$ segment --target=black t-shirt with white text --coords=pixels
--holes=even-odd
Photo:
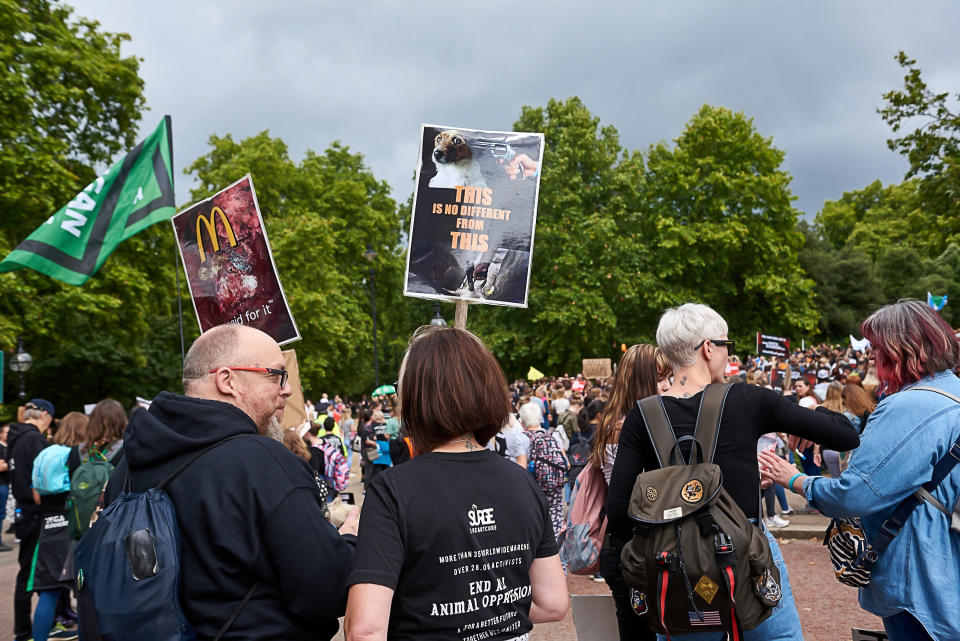
[[[527,634],[533,627],[528,618],[531,601],[530,569],[534,559],[552,556],[558,553],[545,498],[527,471],[488,450],[465,453],[429,452],[382,473],[371,482],[364,499],[354,568],[346,584],[372,583],[394,589],[388,634],[391,641],[404,639],[456,641],[507,640]]]

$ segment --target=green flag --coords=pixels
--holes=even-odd
[[[73,285],[81,285],[96,272],[120,243],[152,224],[169,219],[175,212],[172,165],[172,138],[170,117],[166,115],[157,128],[122,159],[90,184],[21,243],[0,264],[0,272],[7,272],[26,267]]]

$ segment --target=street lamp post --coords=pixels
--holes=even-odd
[[[377,332],[375,295],[375,271],[372,263],[379,254],[373,248],[371,244],[367,244],[366,251],[361,255],[371,263],[369,272],[371,296],[373,331],[373,349],[375,373],[375,388],[380,386],[379,380],[378,357]]]
[[[25,373],[31,368],[33,361],[31,355],[24,350],[23,345],[22,337],[17,336],[17,351],[14,353],[10,363],[10,369],[18,374],[20,387],[19,392],[19,402],[23,404],[26,400]]]
[[[442,316],[440,310],[440,305],[438,301],[435,301],[435,312],[434,317],[430,320],[430,325],[435,326],[446,326],[447,324],[445,320]]]

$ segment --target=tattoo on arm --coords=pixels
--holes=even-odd
[[[688,398],[690,397],[689,393],[685,392],[682,396],[682,398]]]
[[[684,386],[686,382],[687,378],[686,375],[684,375],[679,382],[680,386]]]

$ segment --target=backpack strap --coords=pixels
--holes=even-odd
[[[694,433],[694,438],[700,445],[703,458],[702,462],[713,463],[722,415],[726,399],[732,384],[708,384],[703,391]],[[691,449],[691,464],[693,460],[693,453]]]
[[[208,452],[229,441],[246,435],[248,434],[236,434],[208,446],[194,455],[179,467],[169,476],[156,487],[157,490],[164,490],[166,486],[176,478],[202,456]],[[128,467],[128,475],[129,473],[129,465]]]
[[[259,587],[260,583],[256,582],[248,591],[242,600],[235,609],[231,616],[220,630],[214,640],[215,641],[220,641],[225,634],[232,626],[239,615],[252,597],[255,590]]]
[[[671,465],[671,458],[674,453],[682,463],[683,458],[673,429],[660,397],[653,395],[638,401],[637,405],[639,409],[659,463],[661,468]]]

